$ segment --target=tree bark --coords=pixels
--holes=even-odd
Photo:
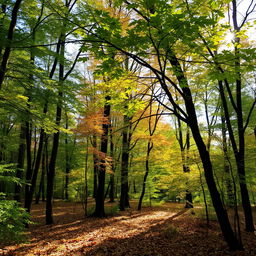
[[[222,81],[219,81],[219,88],[222,101],[225,118],[230,139],[235,157],[236,162],[240,188],[242,203],[245,219],[245,225],[246,231],[250,232],[254,232],[254,227],[251,206],[246,181],[244,156],[245,152],[244,137],[244,130],[242,130],[241,126],[243,122],[241,115],[242,115],[241,110],[241,105],[237,111],[238,126],[239,148],[238,148],[231,123],[230,118],[227,102],[225,95],[224,87],[223,86]],[[239,95],[236,97],[242,97]]]
[[[206,180],[216,214],[225,240],[229,246],[230,250],[239,250],[243,249],[243,247],[236,237],[232,229],[228,216],[226,209],[224,207],[214,179],[213,170],[211,161],[209,153],[203,140],[201,136],[194,104],[192,99],[193,99],[189,86],[176,56],[172,52],[170,56],[170,61],[171,65],[175,68],[175,74],[179,82],[182,89],[183,97],[187,113],[187,118],[188,124],[190,128],[195,142],[197,146],[204,169],[205,178]]]
[[[58,150],[59,144],[59,139],[60,131],[58,130],[53,136],[53,141],[50,161],[49,164],[49,168],[47,178],[47,184],[46,205],[46,224],[48,225],[53,224],[53,219],[52,204],[54,188],[55,169]],[[59,61],[59,84],[58,101],[56,111],[56,118],[55,122],[57,126],[60,126],[61,117],[62,113],[62,102],[63,92],[62,90],[64,74],[64,63],[65,41],[65,36],[62,34],[60,37],[60,57],[63,59]]]
[[[42,201],[45,201],[44,186],[45,175],[46,169],[46,154],[45,150],[44,150],[42,158],[41,171],[42,169],[40,182],[39,187],[39,188],[36,198],[36,202],[34,203],[38,204],[40,200],[40,195],[42,195]]]
[[[16,177],[20,179],[21,180],[23,176],[24,163],[26,146],[25,142],[26,132],[24,124],[21,124],[19,149],[18,150],[18,161],[17,166]],[[21,202],[21,185],[17,184],[15,184],[15,192],[14,199],[18,201],[19,202]]]
[[[104,201],[105,197],[104,190],[105,192],[105,182],[106,162],[105,157],[106,157],[108,145],[109,122],[110,112],[110,107],[109,102],[110,98],[111,97],[107,96],[105,98],[106,102],[104,106],[104,116],[105,120],[102,125],[103,135],[102,133],[101,140],[101,151],[104,155],[104,157],[101,161],[98,172],[98,184],[96,196],[95,201],[96,204],[95,209],[93,216],[98,217],[105,217]]]
[[[123,211],[128,207],[129,208],[130,207],[129,200],[129,196],[128,191],[129,193],[128,176],[129,157],[129,153],[130,141],[129,136],[130,118],[126,115],[124,115],[124,127],[122,131],[122,150],[121,169],[121,193],[120,197],[119,206],[120,210]]]
[[[70,160],[71,160],[69,155],[68,144],[68,135],[66,132],[65,143],[65,159],[66,163],[64,164],[66,164],[65,171],[65,185],[64,189],[65,193],[65,200],[69,200],[69,190],[68,192],[69,184],[69,176],[71,168],[70,167]],[[68,123],[68,117],[66,112],[66,129],[68,129],[69,128]]]
[[[26,146],[27,163],[26,172],[26,177],[25,194],[25,198],[24,207],[29,213],[30,209],[30,208],[28,204],[30,191],[31,181],[33,173],[32,167],[31,148],[31,133],[30,124],[27,120],[26,125]]]
[[[115,196],[115,161],[114,146],[112,130],[112,125],[111,123],[110,132],[110,155],[112,159],[111,165],[111,169],[112,173],[110,175],[110,179],[109,198],[109,202],[114,202]]]
[[[97,183],[98,174],[98,157],[96,153],[95,154],[97,147],[97,139],[96,135],[93,135],[93,139],[92,143],[94,148],[93,157],[93,198],[96,198],[97,190],[98,181]]]
[[[150,153],[153,148],[153,143],[150,138],[149,142],[148,140],[147,148],[147,152],[145,166],[145,172],[144,176],[143,181],[142,189],[139,201],[137,209],[140,210],[141,210],[143,198],[145,194],[146,187],[146,183],[149,172],[149,159]]]
[[[223,108],[222,111],[221,117],[222,131],[222,146],[224,157],[223,167],[225,175],[225,182],[227,194],[227,204],[230,208],[231,207],[234,205],[234,197],[232,187],[232,183],[230,177],[230,168],[229,163],[228,148],[226,132],[225,115],[224,117]]]
[[[14,32],[17,21],[18,14],[22,0],[17,0],[14,5],[12,12],[11,19],[6,40],[6,45],[1,62],[0,69],[0,90],[1,90],[5,75],[7,67],[7,65],[11,51],[11,44],[13,40]]]

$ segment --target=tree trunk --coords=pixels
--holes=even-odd
[[[21,181],[23,174],[25,153],[26,143],[25,145],[26,130],[23,124],[21,124],[19,149],[18,150],[18,161],[17,166],[16,177],[20,179]],[[15,191],[14,200],[16,200],[19,202],[21,202],[21,185],[17,184],[15,184]]]
[[[176,133],[176,137],[179,143],[181,155],[181,157],[183,168],[183,172],[186,173],[190,172],[190,169],[188,165],[188,154],[190,147],[190,138],[189,129],[187,126],[186,136],[186,140],[184,144],[182,125],[181,122],[181,120],[177,119],[178,127],[178,132]],[[193,208],[193,200],[191,191],[187,188],[186,190],[185,199],[185,208]],[[186,182],[186,187],[188,187],[188,182]]]
[[[231,123],[230,118],[229,112],[225,95],[224,87],[223,86],[222,81],[219,81],[219,88],[222,101],[225,118],[233,151],[234,152],[239,180],[240,189],[241,193],[242,203],[245,219],[246,231],[250,232],[254,232],[254,227],[251,206],[246,181],[244,156],[245,152],[244,135],[243,125],[243,121],[241,109],[241,102],[239,103],[239,107],[237,107],[238,130],[239,144],[239,149],[238,149],[233,130]],[[236,97],[242,97],[239,95]]]
[[[46,205],[46,224],[48,225],[53,224],[52,208],[52,204],[54,187],[55,169],[58,150],[59,144],[59,139],[60,131],[58,130],[53,136],[53,140],[51,156],[49,164],[49,168],[47,178],[47,184]],[[61,126],[60,125],[62,110],[62,100],[63,94],[62,90],[64,74],[64,60],[65,42],[65,38],[63,34],[60,37],[60,57],[63,59],[59,61],[59,84],[58,101],[56,111],[56,120],[55,122],[57,126]]]
[[[26,122],[26,145],[27,161],[26,178],[25,193],[25,197],[24,208],[29,212],[30,212],[30,208],[28,202],[29,202],[31,181],[33,173],[32,166],[31,167],[32,162],[31,155],[31,140],[30,123],[28,122]]]
[[[17,0],[14,5],[12,12],[11,19],[10,23],[6,40],[6,45],[1,62],[0,71],[0,90],[1,90],[5,75],[7,67],[8,60],[11,52],[11,44],[13,40],[14,32],[17,21],[18,14],[22,0]]]
[[[212,200],[213,205],[223,234],[224,238],[228,245],[231,250],[239,250],[243,249],[243,247],[236,237],[232,229],[228,216],[227,212],[223,205],[220,195],[217,188],[216,183],[214,178],[212,165],[209,153],[203,140],[201,136],[194,104],[192,99],[193,99],[190,89],[179,62],[174,53],[171,53],[170,61],[171,65],[175,68],[175,74],[179,82],[182,89],[185,105],[188,117],[187,118],[188,124],[192,132],[193,137],[198,149],[203,166],[204,170],[205,177]]]
[[[89,154],[88,150],[89,142],[89,138],[87,137],[86,149],[85,162],[84,179],[85,177],[84,183],[85,181],[85,186],[83,198],[84,200],[83,199],[84,212],[85,218],[88,214],[87,208],[88,206],[88,158]]]
[[[227,194],[227,204],[230,208],[231,207],[234,205],[234,197],[232,187],[232,183],[230,177],[230,168],[229,163],[228,148],[226,132],[225,115],[224,117],[223,108],[222,111],[221,119],[222,129],[222,145],[224,157],[224,161],[223,165],[225,176],[225,182]]]
[[[197,121],[195,109],[192,100],[186,100],[186,107],[189,117],[189,124],[200,155],[203,164],[205,176],[209,191],[211,195],[213,205],[215,209],[216,213],[223,235],[231,250],[240,250],[244,248],[239,242],[236,237],[231,227],[227,213],[224,207],[214,179],[212,165],[209,154],[204,143],[202,138],[200,134],[199,127]],[[188,99],[192,99],[191,94],[188,88],[183,89],[186,93]]]
[[[111,97],[107,96],[105,98],[106,102],[104,106],[104,118],[107,120],[103,122],[102,127],[103,133],[101,137],[101,151],[104,155],[104,157],[101,161],[100,166],[98,172],[98,184],[96,196],[95,200],[96,204],[95,209],[93,216],[98,217],[105,217],[104,201],[105,193],[104,195],[105,187],[105,178],[106,166],[106,162],[105,158],[107,153],[108,143],[109,122],[110,112],[110,107],[109,102],[110,98]]]
[[[41,158],[43,149],[44,137],[44,131],[41,127],[40,132],[39,144],[38,148],[37,153],[36,155],[36,126],[35,129],[35,135],[34,156],[33,164],[32,161],[31,142],[32,136],[32,126],[28,120],[28,125],[26,126],[30,127],[30,132],[29,130],[30,136],[30,140],[29,142],[30,144],[27,149],[28,150],[30,165],[29,163],[29,168],[31,173],[29,176],[30,178],[29,183],[30,181],[30,186],[25,195],[25,208],[26,208],[29,213],[30,211],[34,193],[36,186],[37,177],[40,166]],[[30,54],[30,63],[34,65],[35,60],[35,56],[33,48],[32,47]],[[33,43],[35,40],[35,31],[32,31],[32,35]],[[34,83],[34,79],[32,73],[30,76],[30,81]],[[44,113],[46,113],[45,106],[44,108]],[[28,107],[30,107],[29,104]]]
[[[193,202],[192,193],[188,190],[186,190],[185,201],[186,199],[185,208],[193,208]]]
[[[96,198],[97,190],[97,185],[98,181],[97,183],[98,173],[98,157],[96,153],[95,154],[97,147],[97,139],[96,135],[93,135],[93,142],[92,140],[94,149],[93,156],[93,168],[94,166],[93,173],[93,198]]]
[[[6,3],[2,3],[1,6],[1,10],[2,16],[0,21],[0,37],[3,38],[4,38],[5,35],[2,33],[1,32],[4,32],[3,25],[4,27],[4,21],[6,20],[4,20],[6,12],[7,7]],[[2,53],[3,47],[4,46],[0,45],[0,59],[2,59]]]
[[[133,193],[136,194],[137,193],[136,184],[136,180],[134,178],[133,183]]]
[[[243,211],[244,211],[246,231],[251,232],[255,231],[253,220],[251,205],[249,197],[249,193],[247,187],[245,171],[245,140],[244,135],[245,131],[243,119],[242,95],[242,85],[241,68],[240,51],[237,46],[240,42],[240,36],[239,34],[242,24],[239,28],[238,24],[238,20],[237,13],[238,15],[237,6],[237,0],[232,0],[232,12],[233,26],[236,33],[235,38],[235,62],[236,84],[236,106],[237,104],[236,112],[237,120],[238,136],[238,140],[239,150],[234,150],[236,161],[240,188],[242,200]]]
[[[109,193],[109,202],[114,202],[115,194],[115,162],[114,145],[112,131],[112,125],[111,123],[110,132],[110,155],[112,159],[111,166],[112,173],[110,175],[110,181],[109,186],[110,184]]]
[[[202,189],[203,194],[203,198],[205,207],[205,211],[206,217],[207,225],[208,227],[210,223],[209,218],[208,206],[206,198],[206,195],[203,182],[202,177],[201,171],[199,165],[198,166],[200,180],[200,184]]]
[[[45,150],[44,150],[42,158],[42,163],[41,167],[42,167],[41,177],[40,181],[39,188],[36,198],[36,202],[34,203],[38,204],[40,199],[40,195],[42,195],[42,201],[44,201],[45,200],[44,195],[44,185],[45,173],[46,169],[45,171],[46,162],[45,164],[46,160],[46,155]]]
[[[141,210],[143,198],[145,194],[146,187],[146,183],[149,172],[149,159],[150,153],[153,148],[153,142],[152,144],[151,139],[149,139],[147,146],[147,152],[145,166],[145,172],[143,180],[142,190],[139,201],[137,209],[140,210]]]
[[[65,172],[65,184],[64,188],[65,194],[65,200],[69,200],[69,195],[68,190],[69,182],[70,166],[70,160],[71,160],[69,156],[68,143],[68,135],[66,132],[65,143],[65,158],[66,162],[65,165],[66,163]],[[69,128],[68,123],[68,117],[66,112],[66,129],[68,129]]]
[[[129,191],[128,180],[128,176],[129,156],[129,149],[130,145],[129,134],[130,118],[126,115],[124,115],[124,127],[122,133],[122,139],[123,137],[122,144],[122,151],[121,170],[121,192],[119,206],[120,210],[124,212],[125,208],[130,207],[129,201],[129,197],[128,193]]]

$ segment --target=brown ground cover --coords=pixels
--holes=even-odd
[[[113,216],[101,219],[93,218],[85,218],[81,204],[77,203],[59,202],[54,202],[54,215],[55,225],[44,226],[44,204],[34,206],[32,212],[33,220],[36,224],[29,227],[29,242],[25,244],[6,246],[0,250],[0,255],[25,255],[29,256],[36,255],[64,255],[69,256],[73,255],[112,256],[166,256],[170,255],[177,256],[191,255],[196,256],[216,255],[220,256],[225,255],[249,255],[256,256],[256,236],[253,234],[247,234],[243,232],[243,240],[245,247],[245,251],[237,253],[229,252],[216,222],[212,220],[209,228],[206,226],[205,221],[190,212],[183,209],[183,205],[168,203],[163,206],[155,207],[146,207],[141,211],[131,210],[124,212],[120,212]]]

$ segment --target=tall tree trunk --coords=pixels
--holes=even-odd
[[[176,138],[178,141],[180,148],[182,164],[184,173],[189,173],[190,171],[190,169],[188,165],[188,154],[190,147],[190,139],[189,128],[187,127],[185,142],[184,141],[184,133],[182,127],[181,121],[178,117],[177,121],[178,127],[175,129],[178,129],[178,132],[176,132]],[[188,182],[186,182],[186,186],[185,201],[185,208],[193,208],[193,201],[192,194],[188,187]]]
[[[7,65],[11,51],[11,44],[13,40],[14,32],[17,21],[18,14],[22,0],[17,0],[14,5],[12,12],[11,19],[10,23],[6,40],[6,45],[2,58],[0,68],[0,90],[1,90],[5,75],[7,67]]]
[[[18,153],[18,161],[17,166],[16,177],[20,179],[21,180],[23,175],[25,152],[26,148],[25,139],[26,135],[26,131],[24,125],[25,124],[21,124],[20,133],[20,139]],[[14,199],[18,201],[19,203],[21,200],[21,185],[17,184],[15,184],[15,192]]]
[[[136,184],[136,180],[134,178],[133,183],[133,193],[136,194],[137,193]]]
[[[246,231],[251,232],[255,231],[253,220],[251,205],[246,181],[245,168],[245,142],[244,135],[246,127],[244,127],[243,115],[242,100],[242,85],[241,68],[240,51],[237,45],[240,43],[240,36],[239,34],[243,24],[239,26],[238,21],[237,0],[232,0],[232,18],[234,30],[236,34],[235,37],[235,57],[236,91],[236,103],[233,96],[229,92],[229,96],[236,114],[237,121],[238,137],[238,142],[237,144],[233,133],[233,129],[230,122],[230,118],[223,87],[219,81],[219,85],[227,126],[232,146],[235,157],[237,167],[242,203],[245,219],[245,227]],[[228,82],[226,82],[227,88],[231,89],[230,88]]]
[[[68,147],[68,135],[66,132],[65,143],[65,159],[66,163],[64,164],[66,164],[65,169],[65,185],[64,189],[65,193],[65,200],[69,200],[69,195],[68,191],[69,183],[70,165],[70,159]],[[69,127],[68,122],[68,117],[66,112],[66,129],[70,128]]]
[[[44,139],[44,131],[45,130],[41,129],[39,143],[39,145],[35,162],[35,166],[33,172],[33,176],[32,174],[30,189],[28,194],[26,198],[25,199],[25,207],[29,213],[30,211],[32,202],[34,193],[35,191],[37,178],[40,166],[42,153],[43,149]]]
[[[230,169],[229,162],[228,149],[227,138],[226,134],[227,130],[226,131],[225,117],[222,109],[221,119],[222,129],[222,147],[224,156],[224,160],[223,165],[225,176],[225,182],[227,194],[227,204],[230,208],[234,203],[234,197],[232,188],[232,184],[230,176]]]
[[[41,171],[42,169],[40,182],[39,187],[39,188],[36,198],[36,202],[34,203],[38,204],[40,199],[40,195],[42,195],[42,201],[44,201],[45,200],[44,195],[44,184],[46,168],[46,154],[45,150],[44,150],[42,158]]]
[[[191,122],[190,120],[190,125],[194,140],[195,140],[204,168],[205,177],[212,200],[213,205],[222,231],[223,235],[229,246],[231,250],[239,250],[243,248],[241,244],[237,239],[231,227],[227,213],[224,207],[214,179],[212,166],[210,158],[209,153],[206,149],[206,147],[200,134],[199,127],[196,120],[196,114],[193,110],[195,106],[187,102],[187,112],[188,108],[192,107],[192,110],[190,114]]]
[[[224,238],[231,250],[239,250],[244,249],[242,245],[238,240],[233,231],[230,223],[226,209],[225,209],[219,193],[217,188],[213,173],[213,169],[209,153],[203,140],[201,136],[194,104],[192,94],[185,76],[178,60],[172,51],[170,54],[170,61],[171,65],[175,68],[175,74],[177,78],[182,89],[183,97],[188,117],[187,120],[192,133],[193,137],[198,149],[203,166],[204,170],[205,177],[212,200],[212,201]]]
[[[190,143],[190,134],[189,127],[187,127],[186,136],[186,155],[185,164],[183,166],[183,171],[186,172],[190,172],[190,168],[188,164],[189,157]],[[186,202],[185,204],[185,208],[193,208],[193,199],[192,194],[189,188],[187,188],[185,198]]]
[[[93,157],[93,198],[96,198],[97,190],[98,181],[97,183],[98,174],[98,157],[96,152],[97,148],[97,139],[96,135],[93,135],[93,139],[92,143],[94,148]]]
[[[146,187],[146,183],[149,172],[149,159],[150,153],[153,148],[153,143],[150,138],[147,145],[147,150],[145,166],[145,172],[144,176],[143,181],[142,189],[139,201],[137,209],[140,210],[141,210],[143,198],[145,194]]]
[[[241,130],[241,122],[243,123],[242,116],[241,118],[242,113],[240,113],[237,109],[237,119],[239,119],[238,124],[238,126],[239,148],[238,148],[231,123],[227,102],[224,89],[222,82],[223,81],[219,81],[219,88],[222,101],[225,118],[230,139],[235,157],[236,162],[240,188],[242,203],[245,219],[245,225],[246,231],[250,232],[254,231],[254,227],[251,206],[246,182],[245,171],[244,153],[245,148],[244,141],[244,130]],[[238,109],[242,107],[240,105],[240,107]],[[237,97],[241,97],[241,94],[240,96]]]
[[[1,32],[4,32],[4,22],[6,11],[7,8],[6,3],[2,3],[4,4],[1,4],[1,14],[3,15],[0,20],[0,37],[3,38],[4,38],[5,35]],[[2,59],[2,53],[3,47],[1,44],[0,49],[0,59]]]
[[[59,139],[60,131],[58,130],[53,136],[53,141],[50,161],[49,164],[49,168],[47,178],[47,184],[46,205],[46,224],[48,225],[53,224],[53,219],[52,204],[54,188],[55,169],[58,150],[59,144]],[[62,104],[63,90],[62,92],[64,73],[64,63],[65,41],[65,36],[62,34],[60,37],[60,58],[61,58],[59,62],[59,84],[58,99],[56,111],[56,118],[55,122],[58,127],[60,126],[61,117],[62,111]]]
[[[26,178],[25,193],[25,197],[24,208],[26,208],[28,212],[30,211],[28,203],[29,199],[29,195],[30,191],[31,181],[33,173],[32,167],[31,148],[31,133],[30,124],[27,120],[26,125],[26,146],[27,163],[26,172]]]
[[[119,206],[120,210],[124,212],[125,208],[130,207],[129,200],[129,196],[128,191],[129,193],[128,176],[129,156],[130,141],[129,137],[130,119],[127,115],[124,115],[124,127],[122,131],[122,149],[121,168],[121,192]]]
[[[109,122],[110,114],[110,107],[109,102],[110,98],[111,97],[107,96],[105,98],[106,102],[104,106],[104,118],[106,119],[103,123],[102,127],[103,133],[101,137],[101,151],[104,155],[104,159],[101,159],[100,168],[99,166],[98,175],[98,184],[96,196],[95,200],[96,204],[95,209],[93,216],[98,217],[104,217],[105,215],[104,203],[105,195],[104,193],[105,189],[105,182],[106,162],[105,157],[106,157],[108,145]]]
[[[111,165],[111,169],[112,173],[110,175],[110,181],[109,186],[110,184],[109,192],[109,196],[110,202],[114,202],[115,194],[115,161],[114,146],[112,130],[112,125],[111,123],[110,132],[110,155],[112,159]]]
[[[153,98],[151,98],[151,102],[149,108],[149,114],[148,125],[149,137],[147,145],[147,149],[145,165],[145,172],[143,180],[142,190],[139,201],[138,206],[138,210],[141,210],[143,198],[145,193],[146,187],[147,178],[149,174],[149,164],[150,152],[152,151],[153,147],[154,143],[153,145],[152,137],[154,134],[157,127],[158,122],[161,116],[161,114],[159,114],[160,109],[160,105],[159,104],[156,112],[156,116],[153,122],[152,121],[152,106]],[[149,186],[150,198],[150,207],[151,205],[151,190]],[[153,94],[154,88],[154,86],[152,90],[152,96],[154,93]]]
[[[203,182],[202,177],[201,171],[199,166],[198,164],[199,175],[201,188],[202,188],[204,203],[205,207],[205,211],[207,224],[209,227],[210,222],[209,221],[209,215],[208,206],[206,198],[206,195]]]
[[[31,173],[30,178],[30,186],[25,195],[25,207],[29,213],[31,209],[31,206],[36,186],[37,178],[40,166],[43,147],[45,134],[43,129],[41,127],[40,132],[39,143],[37,153],[36,150],[36,143],[35,143],[34,148],[34,160],[32,164],[32,159],[31,146],[29,146],[30,164],[30,169]],[[34,65],[35,59],[35,55],[33,49],[31,49],[31,54],[30,61],[32,65]],[[32,31],[32,37],[34,43],[35,41],[35,31]],[[47,108],[45,105],[44,108],[43,112],[44,114],[47,112]],[[30,75],[30,79],[32,83],[34,79],[33,75]],[[30,139],[30,145],[31,143],[32,133],[32,129],[31,127],[30,134],[31,132]],[[35,128],[35,142],[36,142],[36,126]],[[29,125],[29,120],[28,123]]]
[[[89,144],[89,139],[87,136],[86,144],[86,148],[85,163],[84,178],[85,186],[83,198],[84,200],[83,199],[84,211],[84,215],[87,216],[88,214],[87,208],[88,206],[88,158],[89,154],[88,150]]]

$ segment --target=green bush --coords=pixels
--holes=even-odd
[[[25,226],[30,223],[29,217],[30,217],[28,213],[26,212],[24,208],[20,207],[18,203],[16,201],[10,200],[0,200],[0,242],[6,243],[9,242],[22,242],[26,241],[25,228],[26,230]]]
[[[18,242],[22,242],[26,241],[26,234],[25,236],[26,225],[30,223],[30,216],[24,208],[20,207],[20,204],[16,201],[12,200],[8,200],[13,194],[0,193],[0,242],[3,243]],[[17,184],[21,186],[22,184],[21,180],[15,176],[16,170],[15,164],[0,164],[0,182],[10,185]]]

